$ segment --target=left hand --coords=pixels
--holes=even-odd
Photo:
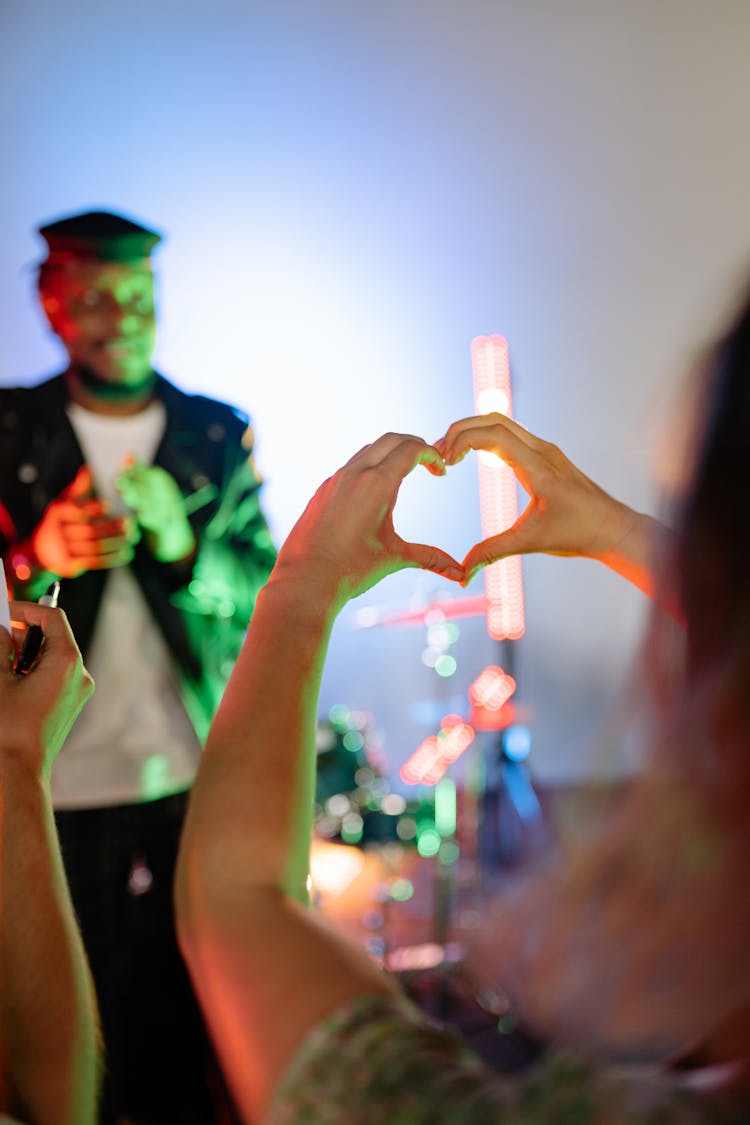
[[[169,473],[159,466],[151,465],[131,459],[116,479],[115,484],[124,502],[132,511],[139,525],[147,534],[147,541],[154,555],[161,561],[168,562],[183,558],[189,555],[195,545],[195,537],[185,511],[183,496],[177,483]]]
[[[446,470],[441,457],[434,448],[416,436],[388,433],[363,448],[318,489],[282,547],[271,582],[290,578],[299,582],[308,598],[321,597],[337,608],[349,599],[361,594],[387,575],[407,567],[420,567],[460,582],[464,577],[463,567],[447,553],[435,546],[408,542],[397,534],[393,525],[393,511],[402,481],[416,465],[423,464],[433,475],[444,475]]]

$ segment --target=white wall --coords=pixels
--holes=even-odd
[[[34,226],[59,214],[96,205],[119,208],[163,228],[159,365],[183,385],[237,401],[254,415],[267,506],[277,537],[283,537],[319,479],[385,428],[438,436],[452,419],[472,412],[469,342],[475,334],[502,331],[511,343],[517,416],[531,429],[557,442],[591,475],[635,505],[655,505],[650,479],[657,434],[697,342],[713,329],[748,260],[750,245],[750,152],[748,145],[750,7],[745,0],[307,0],[211,0],[24,1],[0,13],[0,226],[2,230],[0,381],[30,381],[61,362],[32,299],[30,267],[40,256]],[[549,779],[601,768],[595,730],[626,665],[642,614],[642,597],[587,562],[540,558],[525,564],[528,632],[517,648],[520,691],[533,713],[535,769]],[[467,683],[495,653],[477,620],[464,626],[458,673],[447,686],[421,665],[422,629],[361,632],[349,616],[337,628],[323,698],[372,710],[395,770],[449,702],[462,703]],[[480,532],[472,467],[450,481],[409,480],[399,518],[404,529],[460,553]],[[409,572],[366,600],[398,605],[441,585]]]

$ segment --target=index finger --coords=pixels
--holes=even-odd
[[[537,453],[543,443],[523,427],[506,416],[495,413],[464,419],[452,424],[444,436],[435,443],[435,447],[441,454],[447,464],[454,464],[461,460],[470,449],[495,453],[512,468],[528,463],[530,455]]]
[[[369,445],[365,446],[348,461],[346,466],[364,468],[386,467],[391,474],[402,479],[418,464],[423,464],[431,471],[440,475],[445,474],[445,466],[442,458],[435,448],[417,435],[394,433],[386,433]]]
[[[499,439],[504,435],[508,441],[516,441],[530,449],[536,449],[542,441],[516,421],[505,414],[495,412],[468,417],[457,421],[450,425],[445,435],[435,442],[435,446],[443,455],[464,438],[471,443],[469,448],[482,448],[474,442],[478,442],[481,434],[496,433]]]

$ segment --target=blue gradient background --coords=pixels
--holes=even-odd
[[[34,227],[65,212],[99,206],[117,208],[162,228],[158,367],[182,385],[236,401],[254,416],[268,515],[281,540],[317,483],[361,445],[388,428],[437,437],[452,419],[472,413],[470,338],[499,330],[510,341],[517,416],[531,429],[557,442],[581,467],[632,504],[654,509],[660,432],[678,409],[680,377],[746,271],[750,241],[750,151],[745,143],[750,92],[750,8],[744,0],[462,0],[275,2],[29,0],[3,6],[0,18],[1,148],[0,381],[31,382],[62,365],[33,297],[33,265],[41,254]],[[525,562],[528,631],[515,648],[519,689],[533,721],[535,770],[547,780],[626,767],[597,734],[631,658],[644,610],[642,597],[590,562],[541,558]],[[394,772],[445,711],[462,707],[467,684],[496,652],[478,620],[463,623],[457,675],[443,682],[420,663],[424,629],[360,630],[352,609],[337,625],[323,693],[326,706],[338,700],[370,712]],[[480,535],[475,466],[467,463],[443,482],[416,475],[405,484],[397,515],[404,535],[433,540],[460,555]],[[410,572],[393,578],[363,600],[382,609],[443,591],[440,580]]]

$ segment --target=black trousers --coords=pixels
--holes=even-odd
[[[176,941],[172,900],[175,860],[188,794],[182,794],[141,804],[55,813],[66,871],[96,986],[105,1045],[105,1079],[100,1125],[113,1125],[124,1116],[140,1125],[226,1125],[236,1120]]]

